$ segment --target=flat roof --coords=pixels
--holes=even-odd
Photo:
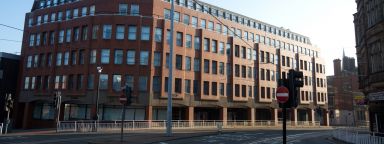
[[[0,52],[0,58],[5,58],[17,60],[20,60],[20,55],[12,54],[10,53]]]

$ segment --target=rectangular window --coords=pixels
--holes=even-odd
[[[224,68],[225,70],[224,66],[224,62],[220,62],[219,65],[219,73],[223,75],[224,75]]]
[[[70,64],[75,65],[76,65],[77,61],[77,57],[76,52],[74,49],[71,53],[71,60],[72,58],[71,62],[73,62]]]
[[[192,35],[188,34],[186,36],[186,48],[192,48]]]
[[[181,93],[182,89],[181,91],[182,85],[182,80],[179,78],[175,78],[175,93]]]
[[[113,90],[118,91],[121,89],[121,82],[122,78],[121,80],[121,75],[113,75],[113,83],[112,84]]]
[[[40,34],[37,34],[36,37],[36,46],[39,46],[40,44],[41,39],[40,38]]]
[[[189,22],[190,16],[185,14],[183,16],[183,23],[187,25],[189,25],[189,24],[190,20]]]
[[[73,12],[73,18],[77,18],[78,16],[79,9],[74,9]]]
[[[193,92],[195,95],[199,95],[200,93],[200,84],[198,80],[193,80]]]
[[[212,44],[211,42],[212,46],[212,51],[213,53],[217,53],[217,40],[212,40]]]
[[[119,14],[122,15],[126,15],[128,12],[128,4],[119,4]]]
[[[182,56],[180,55],[176,55],[176,69],[181,70],[182,70]]]
[[[136,16],[140,14],[140,12],[139,5],[136,4],[132,4],[131,6],[130,13],[131,15],[135,15]]]
[[[247,71],[248,77],[248,78],[252,78],[252,67],[248,67]]]
[[[29,46],[32,46],[30,47],[34,46],[35,40],[35,35],[33,34],[31,34],[29,38]]]
[[[158,42],[162,42],[162,29],[160,28],[156,28],[155,33],[155,41]]]
[[[212,61],[212,74],[217,74],[217,61]]]
[[[192,17],[192,21],[191,24],[192,22],[192,27],[196,28],[197,26],[198,28],[198,21],[197,17],[192,16],[194,17]]]
[[[235,84],[235,95],[236,97],[240,97],[240,85],[239,84]]]
[[[161,58],[162,53],[160,52],[155,52],[154,55],[154,62],[153,63],[155,67],[160,67],[161,65],[161,61],[162,63]]]
[[[210,64],[209,60],[205,59],[204,60],[204,73],[209,73],[210,65]]]
[[[182,47],[183,45],[183,33],[179,32],[177,32],[176,37],[176,45]]]
[[[130,75],[126,75],[125,78],[126,82],[125,80],[125,85],[133,89],[134,89],[134,76]]]
[[[191,80],[186,79],[185,82],[185,92],[186,94],[190,94],[191,92]]]
[[[97,51],[95,50],[91,50],[90,53],[90,64],[95,64],[96,62],[96,57]]]
[[[83,7],[82,9],[82,13],[81,16],[83,17],[87,15],[87,9],[88,11],[87,7]]]
[[[125,34],[125,26],[123,25],[117,25],[116,28],[116,39],[119,40],[123,40],[125,35],[124,32]]]
[[[217,96],[217,82],[212,82],[212,90],[211,94],[215,96]]]
[[[221,54],[225,54],[224,46],[224,42],[220,42],[219,45],[219,53]]]
[[[129,26],[128,29],[128,33],[129,31],[128,36],[128,40],[136,40],[137,30],[136,26]]]
[[[150,38],[150,27],[146,26],[142,26],[141,33],[141,40],[148,41]]]
[[[164,9],[164,18],[170,20],[171,16],[170,18],[171,11],[168,9]]]
[[[246,85],[242,85],[241,88],[242,86],[241,90],[242,89],[241,95],[243,96],[241,97],[246,97],[247,92],[246,94],[247,90],[246,92]]]
[[[71,42],[71,29],[67,29],[66,32],[66,40],[67,44],[69,42]]]
[[[206,21],[207,20],[204,19],[200,20],[200,28],[201,28],[205,29],[206,27]]]
[[[80,27],[75,27],[74,30],[73,37],[74,41],[78,41],[80,37],[79,33],[80,35],[79,28]]]
[[[241,68],[242,78],[246,78],[246,66],[241,66]]]
[[[236,64],[235,65],[235,75],[236,77],[240,77],[240,65]]]
[[[56,13],[52,13],[50,19],[51,22],[55,22],[56,20]]]
[[[123,62],[123,50],[115,50],[114,60],[114,64],[122,64]]]
[[[110,58],[110,50],[108,49],[102,49],[101,52],[101,63],[104,64],[109,64]]]
[[[128,50],[127,53],[127,64],[130,65],[134,65],[135,63],[135,51],[133,50]]]
[[[200,70],[200,59],[199,58],[195,58],[194,61],[194,70],[195,72],[199,72]]]
[[[51,31],[49,36],[50,38],[49,37],[50,41],[50,43],[52,46],[55,42],[55,32],[53,31]]]
[[[186,62],[185,67],[186,67],[185,70],[187,71],[191,71],[191,57],[188,57],[188,55],[185,59]]]
[[[99,88],[103,90],[109,89],[108,88],[108,74],[100,74],[100,76],[98,77],[100,77],[99,81],[100,85]]]
[[[87,84],[87,89],[93,89],[94,87],[94,74],[90,74],[88,75]]]
[[[83,26],[82,29],[82,40],[87,40],[88,38],[88,27],[87,26]]]
[[[152,81],[153,92],[157,92],[156,93],[160,92],[161,88],[161,80],[160,82],[161,77],[159,76],[153,76],[153,83]]]
[[[210,48],[209,49],[210,44],[209,43],[209,39],[208,38],[204,38],[204,51],[208,52]]]
[[[209,82],[208,81],[204,81],[203,84],[203,94],[205,95],[209,95]]]
[[[200,44],[201,46],[200,37],[196,36],[195,36],[194,41],[194,46],[195,50],[200,50]]]
[[[71,18],[71,10],[66,10],[66,20],[70,20]]]
[[[76,85],[78,90],[82,89],[83,87],[83,79],[84,79],[83,75],[79,74],[78,73],[77,78],[76,84],[77,83]],[[64,80],[64,77],[63,78]]]
[[[43,19],[43,23],[47,23],[48,21],[48,14],[47,14],[45,15],[44,15]]]
[[[140,65],[146,65],[144,66],[148,65],[149,53],[148,51],[141,51],[140,54]]]
[[[92,29],[92,39],[97,39],[98,38],[99,26],[98,25],[94,25]]]
[[[265,80],[265,69],[261,69],[260,72],[260,78],[261,80]]]
[[[27,68],[31,68],[32,66],[32,56],[28,56],[27,61]]]
[[[57,18],[57,21],[61,21],[63,18],[63,12],[59,11],[61,12],[58,12],[57,16],[58,14]]]
[[[103,25],[103,39],[111,39],[112,33],[112,25]]]
[[[91,5],[93,6],[90,6],[90,14],[92,17],[95,13],[95,5]]]
[[[225,91],[224,88],[224,83],[220,83],[219,86],[219,88],[220,96],[224,96]]]
[[[69,63],[69,52],[65,52],[64,57],[64,65],[68,65]]]
[[[139,79],[139,91],[144,92],[148,91],[147,90],[147,77],[145,76],[140,76]]]
[[[213,31],[214,29],[214,23],[211,21],[209,21],[208,24],[208,30],[209,30]]]
[[[62,62],[62,53],[57,53],[56,58],[56,66],[61,66]]]

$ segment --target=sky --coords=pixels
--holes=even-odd
[[[356,57],[354,28],[353,19],[353,14],[356,13],[356,4],[354,0],[235,0],[201,0],[203,1],[240,14],[268,23],[278,27],[283,27],[289,29],[294,32],[310,37],[312,44],[321,49],[320,56],[326,60],[326,75],[333,75],[333,59],[342,58],[344,48],[347,56],[351,56]],[[31,10],[33,0],[22,0],[22,5],[20,0],[6,0],[0,6],[0,23],[18,28],[23,29],[25,14]],[[17,54],[21,51],[22,31],[11,29],[0,25],[0,52],[5,52]]]

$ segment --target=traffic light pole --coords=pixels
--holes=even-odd
[[[121,126],[121,130],[120,141],[123,142],[123,137],[124,133],[123,130],[124,132],[124,128],[125,114],[126,113],[125,110],[126,112],[125,106],[127,105],[123,104],[122,107],[122,113]]]
[[[10,121],[9,116],[10,118],[10,108],[7,112],[7,116],[5,130],[5,134],[7,134],[7,132]],[[0,133],[1,133],[1,132],[0,131]]]

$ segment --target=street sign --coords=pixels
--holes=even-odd
[[[127,97],[125,95],[121,95],[119,99],[121,104],[125,105],[127,101]]]
[[[285,86],[281,86],[277,88],[276,92],[276,96],[279,103],[286,103],[288,101],[289,97],[289,91]]]

